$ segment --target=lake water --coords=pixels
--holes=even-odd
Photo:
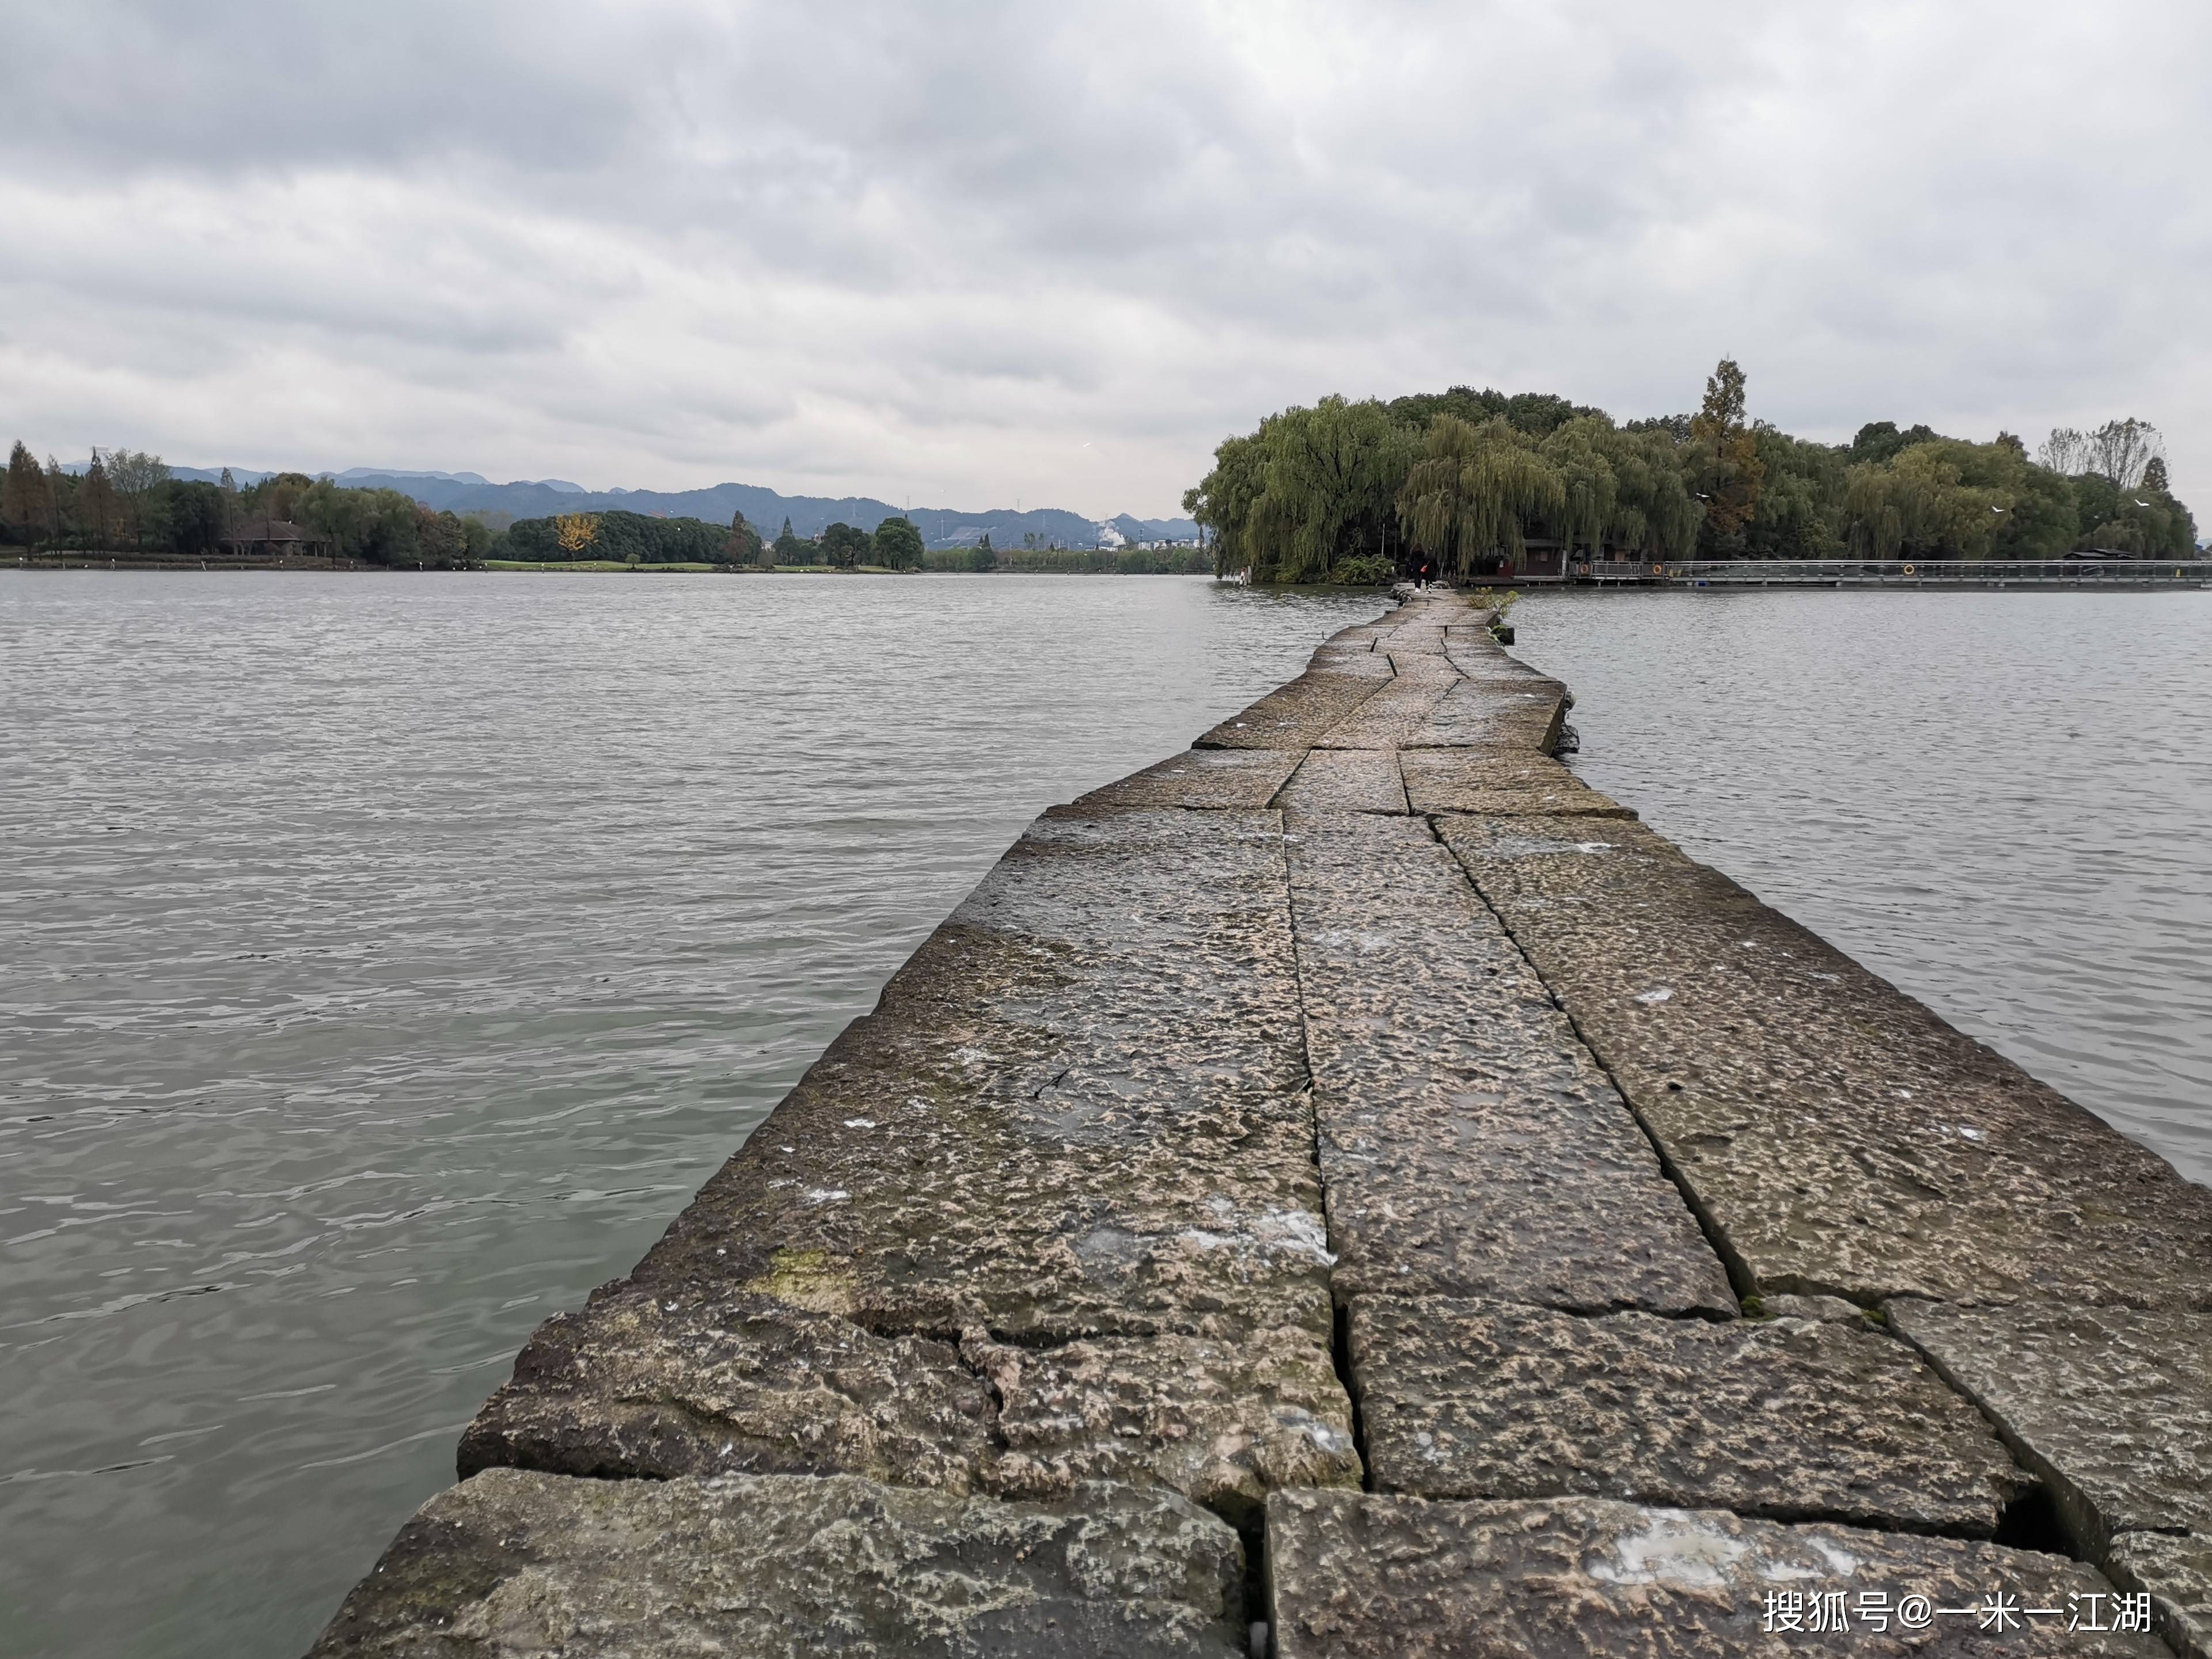
[[[413,1506],[451,1479],[454,1439],[536,1323],[628,1266],[1036,811],[1166,754],[1298,670],[1320,637],[1381,609],[1375,597],[1280,598],[1172,578],[376,577],[89,574],[0,577],[0,1650],[67,1656],[286,1659],[299,1653]]]
[[[538,1320],[620,1273],[1037,810],[1164,754],[1296,671],[1320,637],[1380,608],[1371,596],[1273,596],[1175,578],[884,579],[0,575],[0,1651],[289,1659],[419,1500],[450,1480],[454,1438]],[[2212,595],[1572,594],[1527,601],[1519,652],[1575,685],[1585,773],[1686,844],[2204,1179],[2212,1173],[2206,929],[2212,918],[2212,753],[2204,733]]]

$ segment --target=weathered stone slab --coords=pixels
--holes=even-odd
[[[1398,679],[1408,686],[1419,685],[1427,687],[1434,696],[1439,696],[1460,679],[1456,672],[1442,654],[1393,648],[1387,656]]]
[[[1517,951],[1421,821],[1367,815],[1286,815],[1299,966],[1339,1300],[1364,1291],[1480,1295],[1588,1310],[1736,1311],[1723,1270],[1632,1117]]]
[[[1983,1304],[2033,1298],[2139,1306],[2212,1307],[2212,1193],[2182,1180],[2171,1167],[1638,823],[1573,817],[1443,817],[1440,831],[1634,1107],[1733,1261],[1746,1292],[1836,1293],[1868,1306],[1893,1295]]]
[[[1386,682],[1395,678],[1395,672],[1389,658],[1370,653],[1340,653],[1333,652],[1317,653],[1308,666],[1310,672]]]
[[[1207,810],[1252,810],[1265,807],[1298,768],[1301,757],[1298,750],[1265,749],[1193,749],[1088,793],[1075,804],[1083,808],[1174,807]]]
[[[1828,1296],[1797,1296],[1776,1294],[1746,1301],[1746,1312],[1755,1318],[1814,1320],[1823,1322],[1860,1323],[1872,1317],[1867,1310],[1838,1297]]]
[[[1199,737],[1194,748],[1302,749],[1311,747],[1329,727],[1357,709],[1390,680],[1358,674],[1309,672]]]
[[[1589,787],[1560,763],[1532,750],[1486,748],[1406,749],[1399,758],[1411,810],[1421,814],[1455,813],[1555,814],[1600,817],[1636,817],[1636,812]]]
[[[1413,732],[1425,726],[1455,679],[1446,666],[1443,678],[1402,672],[1352,714],[1329,729],[1320,740],[1320,747],[1339,750],[1394,750]]]
[[[1432,1498],[1490,1498],[1596,1496],[1675,1508],[1722,1508],[1772,1519],[1829,1521],[1888,1529],[1992,1537],[2004,1506],[2027,1484],[1981,1417],[1902,1342],[1869,1326],[1796,1320],[1706,1322],[1632,1313],[1591,1319],[1512,1304],[1449,1299],[1359,1297],[1350,1307],[1349,1348],[1375,1489]]]
[[[2177,1536],[2155,1533],[2129,1533],[2112,1540],[2108,1564],[2113,1581],[2127,1592],[2151,1596],[2155,1627],[2181,1659],[2212,1659],[2212,1535]]]
[[[1308,662],[1310,672],[1368,672],[1376,668],[1389,672],[1389,654],[1379,649],[1380,639],[1372,636],[1358,638],[1337,636],[1322,642]]]
[[[993,1401],[983,1382],[949,1345],[913,1337],[881,1338],[844,1320],[753,1295],[702,1304],[659,1300],[634,1288],[595,1298],[584,1310],[549,1319],[526,1346],[514,1372],[464,1433],[458,1461],[461,1477],[501,1465],[584,1476],[665,1478],[745,1473],[849,1474],[890,1483],[969,1492],[992,1449]]]
[[[1359,648],[1373,650],[1376,641],[1399,624],[1390,610],[1370,622],[1355,622],[1347,629],[1339,629],[1322,642],[1327,646],[1341,646],[1345,648]]]
[[[1395,750],[1370,749],[1316,749],[1307,752],[1301,765],[1273,803],[1279,806],[1306,811],[1350,811],[1406,814],[1408,797],[1401,781]]]
[[[2069,1529],[2094,1555],[2116,1532],[2185,1529],[2212,1535],[2212,1316],[2170,1310],[2130,1310],[2033,1303],[1979,1310],[1901,1299],[1887,1305],[1889,1322],[1980,1407],[2050,1486]]]
[[[1519,751],[1527,746],[1513,742],[1502,717],[1505,712],[1500,700],[1488,689],[1462,680],[1450,685],[1425,722],[1408,733],[1401,747],[1418,748],[1485,745],[1501,751]]]
[[[1565,697],[1556,683],[1540,678],[1479,682],[1461,678],[1451,685],[1428,720],[1407,732],[1401,746],[1410,749],[1481,746],[1506,750],[1547,755],[1555,745],[1564,718]]]
[[[2155,1636],[2066,1629],[2067,1598],[2098,1595],[2109,1614],[2113,1590],[2094,1570],[2060,1557],[1958,1540],[1744,1519],[1724,1511],[1653,1509],[1596,1499],[1447,1503],[1366,1494],[1279,1492],[1268,1501],[1267,1553],[1276,1659],[1469,1659],[1472,1655],[1717,1659],[1812,1650],[1914,1656],[2162,1656]],[[2062,1616],[2014,1620],[2000,1636],[1978,1613],[1939,1614],[1936,1609],[1985,1608],[1994,1595],[2011,1596],[2013,1608],[2058,1608]],[[1907,1597],[1926,1597],[1925,1626],[1907,1631],[1897,1617]],[[1832,1595],[1842,1595],[1843,1631],[1828,1630]],[[1875,1596],[1889,1614],[1880,1631],[1868,1613]]]
[[[1325,1341],[1306,1330],[1260,1332],[1237,1344],[1182,1337],[1100,1340],[1041,1350],[1012,1347],[971,1334],[962,1352],[988,1379],[1000,1403],[996,1423],[1005,1446],[984,1467],[988,1489],[1011,1498],[1057,1498],[1089,1479],[1163,1486],[1193,1499],[1256,1534],[1265,1495],[1278,1486],[1358,1486],[1363,1471],[1354,1443],[1351,1407]]]
[[[1478,636],[1463,636],[1455,629],[1447,646],[1447,657],[1462,675],[1480,684],[1491,684],[1520,682],[1519,689],[1529,689],[1525,683],[1534,681],[1559,684],[1538,670],[1512,657],[1485,631]]]
[[[641,1261],[633,1279],[659,1299],[711,1304],[738,1289],[850,1318],[872,1328],[953,1337],[973,1325],[1026,1342],[1166,1332],[1232,1336],[1254,1328],[1330,1326],[1328,1268],[1278,814],[1055,811],[1038,821],[887,987],[877,1012],[851,1025]]]
[[[464,1434],[458,1465],[462,1477],[496,1466],[603,1478],[761,1474],[855,1474],[888,1484],[1026,1498],[1060,1498],[1088,1479],[1165,1486],[1241,1523],[1256,1526],[1258,1506],[1275,1485],[1358,1484],[1349,1398],[1335,1372],[1326,1335],[1309,1329],[1261,1331],[1233,1344],[1188,1337],[1110,1338],[1044,1348],[1012,1347],[972,1331],[958,1349],[926,1339],[878,1336],[847,1321],[755,1296],[706,1306],[658,1302],[628,1288],[542,1325],[504,1384]]]
[[[1232,1528],[1170,1493],[1097,1483],[1051,1504],[1014,1504],[838,1477],[740,1476],[721,1480],[599,1481],[501,1469],[486,1472],[434,1498],[417,1512],[314,1644],[310,1659],[412,1659],[431,1655],[627,1659],[810,1659],[810,1656],[1066,1656],[1243,1658],[1243,1549]]]
[[[1432,613],[1425,617],[1401,612],[1400,624],[1377,641],[1376,648],[1395,658],[1425,655],[1442,659],[1447,643],[1441,616]]]

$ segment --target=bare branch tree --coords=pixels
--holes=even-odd
[[[2069,477],[2094,473],[2124,489],[2138,485],[2150,460],[2163,454],[2163,440],[2157,428],[2148,422],[2130,418],[2112,420],[2090,433],[2068,428],[2055,428],[2038,451],[2038,462],[2048,469]]]
[[[2084,434],[2074,428],[2054,428],[2038,450],[2037,459],[2039,465],[2063,476],[2072,477],[2089,470],[2089,440]]]
[[[2156,428],[2148,422],[2132,418],[2110,421],[2089,436],[2091,459],[2090,469],[2108,479],[2118,489],[2131,489],[2139,483],[2148,461],[2163,453],[2162,439]]]

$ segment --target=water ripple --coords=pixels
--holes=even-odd
[[[455,1437],[539,1318],[624,1269],[1036,811],[1170,751],[1292,672],[1331,629],[1379,609],[1372,599],[1282,599],[1168,579],[801,580],[0,574],[0,1469],[19,1469],[0,1511],[0,1650],[62,1656],[295,1655],[412,1508],[450,1478]]]

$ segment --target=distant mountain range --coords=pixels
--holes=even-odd
[[[739,511],[766,538],[774,539],[787,518],[795,534],[811,538],[838,520],[867,531],[904,509],[933,548],[971,545],[988,533],[996,547],[1019,546],[1024,535],[1064,546],[1090,547],[1116,534],[1125,541],[1192,540],[1197,536],[1197,525],[1188,518],[1151,521],[1124,514],[1100,522],[1064,510],[900,508],[872,498],[787,496],[768,488],[727,483],[701,489],[670,492],[616,489],[593,492],[567,480],[551,479],[495,483],[477,474],[354,468],[328,476],[344,487],[397,489],[436,510],[535,518],[558,513],[618,509],[656,516],[691,517],[726,524]],[[174,466],[172,475],[183,479],[217,483],[222,471]],[[273,474],[232,469],[234,479],[242,485],[258,483]]]

